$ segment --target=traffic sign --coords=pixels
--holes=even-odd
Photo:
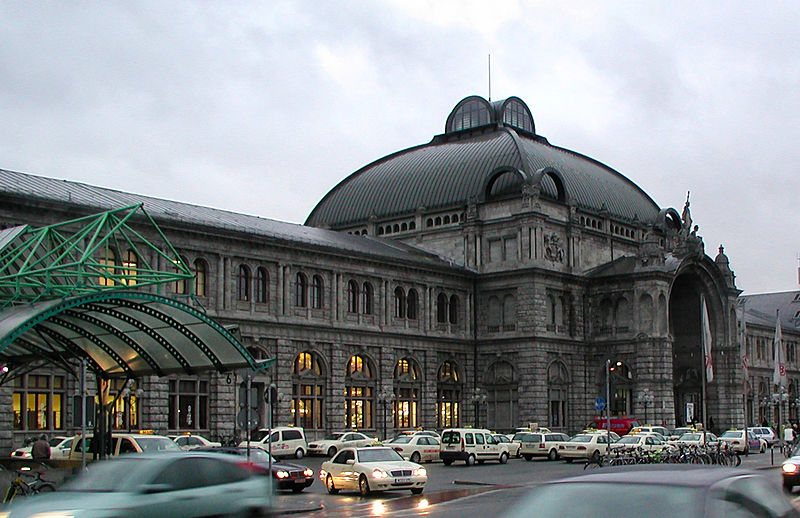
[[[595,400],[595,405],[594,403],[595,408],[597,411],[601,411],[605,408],[606,404],[606,403],[605,399],[601,397],[597,397]]]
[[[248,423],[247,409],[245,408],[239,411],[237,415],[237,423],[239,427],[244,430],[252,430],[260,426],[260,416],[255,412],[251,411]]]

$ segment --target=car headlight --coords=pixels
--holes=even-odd
[[[798,465],[790,462],[789,462],[782,464],[782,471],[786,474],[796,474],[798,471]]]
[[[289,477],[289,473],[287,471],[283,470],[280,470],[276,472],[275,473],[276,478],[281,479],[285,479]]]
[[[304,476],[307,477],[313,477],[314,473],[314,471],[310,468],[306,468],[303,472]]]
[[[414,476],[421,477],[427,476],[427,472],[425,467],[421,467],[414,469],[413,474]]]
[[[372,478],[377,479],[389,478],[389,474],[384,470],[380,469],[374,469],[371,474]]]

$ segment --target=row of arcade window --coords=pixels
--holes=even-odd
[[[437,216],[435,218],[431,217],[426,219],[426,227],[430,227],[453,224],[465,220],[465,216],[463,213],[461,214],[456,213],[451,215]]]
[[[98,278],[98,285],[103,286],[110,286],[121,285],[134,286],[138,284],[136,278],[139,273],[140,259],[133,250],[127,250],[120,256],[111,248],[105,248],[99,261],[102,273]],[[199,297],[207,297],[207,278],[208,266],[204,260],[198,258],[191,264],[191,269],[194,274],[194,279],[185,279],[174,281],[171,286],[172,293],[176,295],[186,295],[190,293],[190,282],[194,283],[194,294]],[[178,268],[174,270],[179,273]]]
[[[388,224],[384,226],[378,226],[376,231],[379,236],[381,235],[409,231],[416,229],[416,222],[412,220],[413,221],[408,222],[396,223],[392,224]]]

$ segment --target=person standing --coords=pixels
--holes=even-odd
[[[41,461],[50,459],[50,447],[45,435],[43,434],[33,444],[31,452],[33,460],[37,461]]]

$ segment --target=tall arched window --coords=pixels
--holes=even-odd
[[[459,298],[455,295],[451,295],[449,302],[449,320],[450,324],[458,324],[459,318]]]
[[[292,375],[293,388],[292,392],[291,411],[293,424],[306,429],[319,430],[324,429],[324,400],[325,372],[317,354],[310,351],[302,352],[295,358]]]
[[[368,282],[364,282],[362,286],[361,297],[361,308],[363,313],[368,315],[373,313],[373,289],[372,285]]]
[[[238,267],[237,286],[237,298],[241,301],[250,301],[251,279],[251,274],[249,268],[243,264]]]
[[[519,388],[516,376],[516,372],[512,364],[503,360],[494,362],[490,365],[484,378],[487,392],[487,424],[489,428],[508,429],[515,427],[519,419],[518,403],[519,395]]]
[[[295,296],[295,305],[298,307],[307,307],[307,301],[308,281],[306,275],[301,272],[296,275]]]
[[[460,421],[460,405],[462,388],[461,377],[458,369],[454,362],[448,361],[444,361],[439,367],[437,379],[437,424],[439,428],[454,427],[459,425]]]
[[[395,318],[406,318],[406,296],[404,291],[402,287],[397,287],[394,291],[394,314]]]
[[[324,296],[323,298],[324,290],[324,281],[320,275],[314,275],[312,279],[311,292],[311,304],[312,308],[317,309],[323,308],[324,304]]]
[[[612,415],[627,415],[631,413],[632,409],[632,402],[633,374],[629,366],[620,360],[610,365],[609,379],[611,395],[610,393],[611,400],[609,403]]]
[[[447,323],[448,319],[448,300],[447,296],[443,293],[439,293],[437,300],[437,323]]]
[[[421,380],[419,374],[419,369],[415,361],[409,358],[402,358],[395,364],[394,377],[395,397],[393,405],[393,415],[395,428],[414,428],[418,426],[419,418],[419,400],[421,392]]]
[[[178,279],[172,283],[172,292],[177,295],[184,295],[189,293],[189,288],[188,279]],[[183,273],[180,268],[178,264],[173,264],[173,272],[177,274]]]
[[[345,427],[350,428],[374,428],[375,386],[374,371],[368,358],[361,355],[352,355],[348,363],[345,381]]]
[[[207,289],[207,263],[202,259],[197,258],[193,264],[193,271],[195,275],[194,283],[195,295],[199,297],[205,297]]]
[[[123,268],[123,276],[125,277],[122,281],[122,283],[132,286],[137,284],[136,278],[138,271],[138,258],[134,250],[128,249],[125,253],[122,264]]]
[[[263,267],[258,267],[256,271],[255,284],[255,302],[263,304],[268,302],[269,272]]]
[[[407,318],[410,320],[416,320],[418,317],[418,298],[417,291],[413,288],[409,290],[407,296]]]
[[[349,313],[358,313],[359,309],[359,287],[355,280],[351,280],[348,282],[347,295],[347,307]]]
[[[548,425],[555,428],[563,428],[568,426],[568,408],[567,404],[569,393],[569,372],[566,366],[561,360],[551,362],[547,370],[548,390]]]
[[[100,286],[114,286],[115,282],[113,278],[116,270],[116,254],[112,248],[107,247],[101,251],[101,256],[99,260],[101,274],[97,281]]]

